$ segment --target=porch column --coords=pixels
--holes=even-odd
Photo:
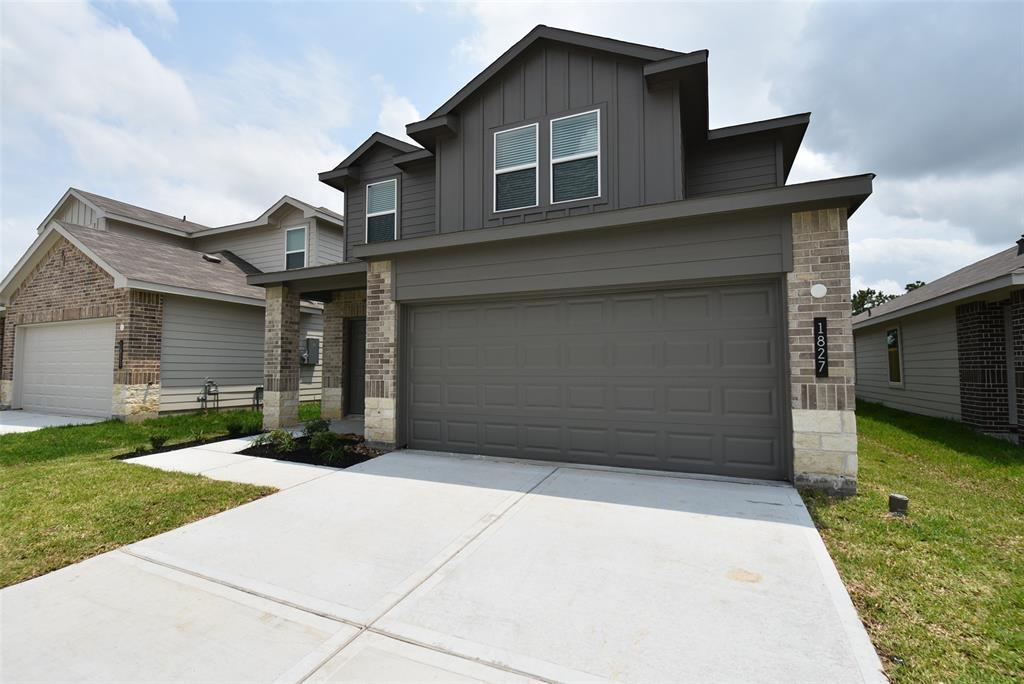
[[[345,397],[345,359],[347,350],[346,327],[347,319],[365,316],[366,302],[366,291],[361,289],[334,292],[330,301],[325,303],[324,314],[323,361],[322,372],[321,416],[327,419],[341,419],[346,414]]]
[[[386,447],[394,447],[397,433],[396,406],[397,342],[397,308],[392,291],[393,266],[390,260],[372,261],[367,266],[366,304],[366,336],[364,435],[367,442]]]
[[[857,439],[855,415],[855,362],[852,328],[847,210],[842,207],[792,213],[792,227],[794,268],[787,276],[789,346],[794,462],[794,482],[798,485],[811,486],[842,495],[855,494],[857,473]],[[825,318],[827,332],[827,377],[817,377],[815,371],[815,318]],[[827,291],[823,297],[813,297],[810,289],[816,284],[824,285]]]
[[[344,303],[335,293],[331,300],[324,304],[322,367],[321,415],[323,419],[333,420],[341,419],[344,414],[344,390],[343,386],[344,364],[345,333]]]
[[[298,424],[299,384],[299,336],[300,302],[298,293],[289,289],[286,285],[274,285],[266,287],[264,361],[264,400],[263,425],[265,429],[275,429]]]

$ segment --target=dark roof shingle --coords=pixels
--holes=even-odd
[[[129,279],[160,285],[262,300],[266,294],[264,288],[247,285],[246,270],[255,270],[250,264],[246,269],[238,264],[239,258],[234,255],[221,257],[219,264],[203,259],[204,253],[154,241],[112,232],[93,229],[57,220],[60,226],[116,271]]]
[[[1017,255],[1019,249],[1015,246],[969,265],[935,280],[879,306],[873,308],[869,316],[866,312],[852,317],[855,325],[885,315],[947,295],[963,289],[1020,271],[1024,271],[1024,255]]]

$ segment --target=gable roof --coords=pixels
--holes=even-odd
[[[288,206],[300,210],[305,218],[316,217],[342,227],[344,223],[343,216],[323,207],[317,207],[287,195],[284,195],[254,220],[204,229],[193,233],[191,237],[203,237],[209,235],[256,227],[261,227],[267,225],[273,215],[283,207]]]
[[[318,179],[326,184],[343,190],[343,181],[348,178],[354,178],[358,175],[350,169],[358,165],[358,161],[376,145],[380,144],[392,149],[402,155],[425,153],[429,155],[428,151],[423,148],[379,132],[374,132],[348,156],[332,169],[318,174]]]
[[[981,294],[1006,287],[1024,284],[1024,255],[1018,255],[1018,247],[1015,246],[955,271],[870,310],[853,317],[853,328],[863,327]]]
[[[538,25],[519,41],[512,46],[431,114],[427,119],[438,117],[450,113],[494,75],[539,40],[548,40],[600,51],[624,55],[644,60],[655,61],[676,57],[687,54],[680,52],[618,40],[579,32]]]
[[[265,290],[247,284],[246,275],[259,270],[233,254],[223,256],[217,262],[204,259],[201,252],[143,238],[90,228],[55,219],[37,238],[11,271],[0,283],[0,300],[6,301],[61,236],[81,251],[112,277],[116,288],[124,287],[247,304],[263,305]]]
[[[110,198],[71,187],[70,192],[86,203],[91,205],[108,215],[127,219],[132,222],[139,222],[151,224],[160,227],[189,234],[208,229],[207,226]]]

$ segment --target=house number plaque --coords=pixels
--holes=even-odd
[[[815,377],[828,377],[828,343],[827,320],[825,317],[813,318],[814,336],[814,345]]]

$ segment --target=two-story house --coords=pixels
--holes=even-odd
[[[251,405],[263,374],[264,289],[246,284],[247,274],[301,268],[343,261],[344,235],[341,215],[285,196],[254,221],[213,228],[73,188],[68,190],[39,226],[38,237],[0,285],[0,304],[6,306],[0,332],[0,406],[63,414],[140,419],[162,412]],[[306,400],[320,399],[319,341],[322,336],[322,305],[309,301],[295,307],[296,325],[304,347],[294,360],[301,396]]]
[[[365,412],[365,435],[371,442],[442,451],[783,480],[849,492],[855,488],[857,463],[847,220],[872,191],[872,174],[791,185],[785,184],[810,118],[804,114],[717,129],[708,129],[707,51],[679,52],[538,26],[424,120],[406,126],[417,146],[376,133],[320,180],[344,193],[347,244],[344,263],[248,276],[248,283],[267,288],[265,426],[294,423],[301,386],[296,364],[301,299],[324,303],[323,404],[326,415]]]

